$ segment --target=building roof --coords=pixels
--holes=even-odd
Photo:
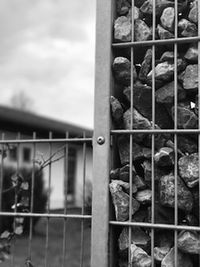
[[[85,128],[69,123],[64,122],[46,117],[34,114],[30,112],[23,111],[3,106],[0,106],[0,131],[9,131],[20,132],[24,134],[31,134],[36,131],[38,135],[44,137],[48,137],[50,131],[51,133],[52,131],[53,137],[61,137],[59,138],[65,137],[67,131],[71,137],[79,137],[83,136],[83,132],[85,132],[87,137],[91,137],[93,130]]]

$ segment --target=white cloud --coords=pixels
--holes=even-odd
[[[6,28],[0,26],[0,35],[2,31],[5,38],[4,44],[0,45],[0,59],[0,88],[2,95],[0,102],[6,104],[15,90],[25,90],[34,101],[37,112],[41,114],[91,127],[93,122],[93,102],[94,80],[94,0],[70,1],[60,0],[56,1],[50,0],[24,1],[13,0],[14,5],[22,1],[25,5],[15,11],[9,1],[0,0],[0,10],[3,5],[10,18],[14,12],[14,20],[9,22]],[[7,17],[0,18],[0,23],[8,21]],[[22,16],[26,10],[28,14]]]

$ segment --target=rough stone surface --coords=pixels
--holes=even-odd
[[[189,137],[184,135],[184,136],[179,135],[178,138],[177,142],[178,144],[178,149],[180,149],[183,153],[187,153],[191,154],[197,152],[198,149],[197,142],[196,142]]]
[[[134,21],[138,19],[140,19],[140,17],[141,17],[139,8],[135,6],[134,9]],[[132,9],[130,9],[127,15],[127,16],[130,20],[132,23]]]
[[[185,70],[179,77],[183,85],[183,87],[186,91],[187,90],[197,91],[198,87],[198,65],[196,64],[192,65],[188,65]]]
[[[188,16],[188,19],[192,22],[196,24],[198,24],[198,0],[197,0],[195,1],[194,1],[191,9]]]
[[[159,16],[160,16],[165,8],[170,7],[174,7],[174,1],[166,0],[156,0],[156,15]],[[143,5],[142,5],[140,9],[142,13],[146,14],[147,15],[152,15],[153,11],[153,0],[148,0],[146,1],[145,1]],[[180,11],[184,10],[187,6],[187,1],[179,1],[178,5],[179,11]]]
[[[174,25],[175,15],[175,11],[173,7],[168,7],[164,9],[162,14],[160,18],[162,26],[166,29],[172,32],[174,31]]]
[[[162,62],[156,65],[155,70],[155,79],[156,85],[157,87],[161,87],[164,84],[173,80],[174,74],[174,63],[171,63],[167,61],[163,62]],[[178,59],[177,62],[177,68],[178,72],[179,72],[185,69],[186,66],[184,61],[182,59]],[[152,70],[148,73],[147,78],[147,83],[151,85],[152,81],[152,74],[153,74]]]
[[[175,179],[174,175],[171,173],[168,175],[162,176],[160,180],[160,193],[159,191],[160,197],[160,203],[164,206],[170,207],[174,208],[175,202]],[[193,198],[191,193],[179,176],[177,176],[177,182],[178,186],[177,190],[178,194],[178,208],[184,211],[189,212],[192,210],[193,206]]]
[[[113,96],[110,97],[111,111],[112,117],[115,122],[120,125],[123,121],[123,109],[120,102]]]
[[[126,15],[129,11],[129,10],[131,7],[131,0],[117,0],[116,3],[117,13],[120,15]]]
[[[178,236],[178,247],[183,253],[196,254],[200,254],[200,236],[196,232],[184,231],[186,232],[181,232]]]
[[[113,66],[113,70],[115,77],[116,81],[117,81],[123,85],[130,85],[131,73],[131,63],[127,58],[123,57],[117,57],[114,59]],[[136,79],[137,75],[134,65],[133,67],[133,78]]]
[[[152,129],[150,121],[141,115],[137,110],[133,108],[133,120],[132,129],[138,129],[136,130],[143,129]],[[129,109],[124,113],[123,118],[123,120],[125,129],[131,129],[131,109]],[[143,141],[146,136],[146,134],[135,134],[134,137],[135,142],[139,142],[139,143]]]
[[[151,39],[151,37],[152,33],[150,28],[148,26],[143,20],[138,19],[136,20],[135,21],[135,25],[134,23],[135,29],[135,41],[145,41]]]
[[[151,181],[152,177],[152,166],[150,161],[149,160],[145,160],[142,164],[142,166],[144,170],[144,175],[145,181]],[[153,176],[155,181],[161,180],[160,179],[165,173],[164,171],[160,169],[155,165],[154,168],[154,176]]]
[[[119,178],[119,174],[120,168],[115,168],[117,169],[112,169],[110,172],[110,179],[118,180]],[[125,182],[127,182],[126,180]]]
[[[134,267],[151,267],[151,257],[142,249],[138,247],[134,244],[132,244],[131,247],[131,261]]]
[[[140,190],[145,189],[146,185],[143,179],[137,175],[135,169],[133,165],[132,170],[132,177],[133,185],[135,185],[138,190]],[[119,173],[118,178],[119,179],[126,182],[129,182],[130,176],[129,178],[130,165],[128,164],[119,169]]]
[[[146,190],[138,191],[135,195],[135,199],[142,205],[147,205],[151,204],[152,196],[152,191],[149,189],[144,189]]]
[[[129,195],[122,190],[122,186],[119,185],[117,181],[112,181],[109,186],[115,210],[116,220],[119,221],[125,221],[128,219],[129,215]],[[132,199],[132,214],[133,214],[139,209],[140,205],[133,197]]]
[[[132,227],[131,230],[132,233],[131,238],[131,243],[135,244],[137,246],[145,250],[149,250],[148,249],[150,245],[150,236],[143,231],[140,227]],[[119,248],[122,251],[128,249],[129,245],[129,231],[128,227],[124,227],[120,235],[118,240]]]
[[[193,23],[189,21],[186,19],[181,19],[178,24],[178,27],[181,32],[181,35],[184,37],[193,37],[198,35],[198,33],[197,26]]]
[[[197,129],[198,127],[198,118],[193,111],[192,112],[189,108],[182,106],[178,106],[177,109],[177,124],[178,128],[187,129]],[[172,108],[172,119],[174,119],[174,112],[175,108],[173,106]]]
[[[160,59],[162,61],[169,61],[173,62],[174,60],[174,52],[172,51],[167,51],[163,53]]]
[[[128,136],[120,136],[118,139],[118,144],[120,159],[122,165],[128,164],[130,160],[130,147],[129,138],[126,137]],[[150,159],[151,157],[151,149],[146,147],[141,146],[133,142],[133,152],[132,157],[133,155],[133,161],[140,161],[146,159]]]
[[[138,111],[139,112],[150,121],[152,121],[152,91],[151,87],[137,82],[133,87],[133,105]],[[169,129],[173,127],[173,123],[171,118],[169,114],[163,105],[159,103],[155,103],[155,123],[160,127],[165,129]],[[124,91],[123,92],[129,102],[130,102],[131,95],[131,91],[130,87],[126,87]]]
[[[146,52],[144,59],[141,65],[141,70],[140,68],[139,76],[138,76],[141,81],[146,82],[147,76],[147,75],[151,69],[152,67],[152,49],[148,49]]]
[[[156,166],[163,167],[170,167],[174,165],[174,150],[172,148],[166,147],[161,148],[155,155],[154,157],[155,163],[158,165]]]
[[[175,253],[175,249],[173,247],[169,252],[164,258],[162,261],[161,266],[162,267],[174,267],[175,265],[174,261],[175,255],[174,257]],[[178,251],[178,266],[183,267],[193,267],[192,261],[191,261],[190,257],[186,254],[185,254],[180,251]]]
[[[155,261],[161,262],[168,253],[170,250],[170,248],[166,247],[154,247],[154,255]]]
[[[111,179],[111,183],[113,181],[119,185],[120,186],[121,186],[124,192],[130,195],[130,183],[125,182],[121,180],[119,180],[113,179],[112,181]],[[135,185],[133,183],[132,186],[132,193],[136,193],[137,191],[137,189]]]
[[[198,49],[197,45],[194,44],[190,46],[187,51],[185,55],[184,56],[185,59],[190,63],[196,63],[197,65],[198,61]]]
[[[114,23],[114,37],[116,41],[124,42],[128,42],[131,41],[132,24],[131,23],[130,19],[125,16],[121,16],[117,18]]]
[[[157,28],[158,34],[160,39],[170,39],[174,38],[174,36],[171,32],[164,28],[159,24],[158,23]]]
[[[164,104],[174,104],[175,86],[175,85],[174,81],[171,82],[166,84],[160,88],[155,92],[156,102]],[[183,101],[186,97],[186,93],[185,91],[179,83],[177,84],[178,94],[178,101]]]
[[[179,159],[178,163],[179,169],[179,173],[182,179],[184,180],[188,187],[192,188],[196,186],[199,182],[199,170],[198,163],[199,165],[198,154],[196,153],[192,153],[194,154],[184,156]]]

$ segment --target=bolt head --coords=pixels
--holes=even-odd
[[[105,138],[103,136],[99,136],[97,139],[97,143],[100,145],[104,144],[105,142]]]

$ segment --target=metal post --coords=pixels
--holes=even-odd
[[[109,180],[110,156],[110,103],[109,105],[111,86],[111,47],[112,25],[112,0],[97,0],[97,12],[96,39],[96,62],[95,85],[95,116],[94,127],[93,150],[93,193],[92,216],[92,233],[91,256],[91,267],[108,267],[108,243],[109,221],[109,192],[108,188]]]

